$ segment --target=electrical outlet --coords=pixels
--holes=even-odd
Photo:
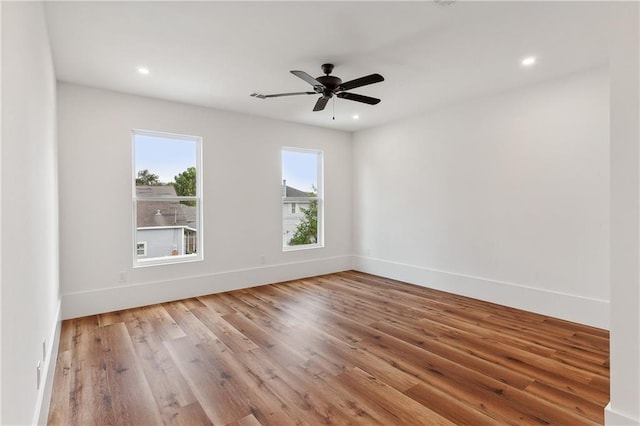
[[[119,274],[119,282],[123,283],[127,281],[127,275],[126,271],[120,271]]]
[[[37,389],[38,391],[40,387],[41,377],[41,363],[39,360],[36,367],[36,375],[37,385]]]
[[[43,364],[46,360],[47,353],[46,348],[46,340],[45,338],[42,342],[42,358]]]
[[[266,264],[266,256],[264,255],[260,255],[260,263],[262,264]]]

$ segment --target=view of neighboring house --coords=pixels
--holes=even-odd
[[[153,186],[136,186],[136,193],[139,198],[136,208],[137,225],[136,230],[136,251],[139,259],[160,257],[195,253],[197,249],[196,244],[197,239],[196,220],[196,207],[185,205],[172,198],[176,196],[174,187],[169,185],[155,185]],[[170,198],[166,200],[157,200],[164,197]]]
[[[309,193],[300,190],[286,185],[286,180],[283,180],[283,202],[282,206],[283,228],[283,246],[287,246],[289,241],[293,236],[298,225],[304,217],[303,209],[309,208],[311,201],[302,199],[309,197]]]

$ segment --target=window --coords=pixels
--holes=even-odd
[[[137,242],[136,248],[137,256],[146,256],[146,242]]]
[[[323,159],[322,152],[318,151],[293,148],[282,148],[282,174],[283,250],[293,250],[303,248],[323,247],[323,187],[322,183]]]
[[[145,266],[203,260],[202,237],[201,159],[202,141],[199,137],[133,130],[133,174],[132,179],[133,195],[134,245],[134,266]]]

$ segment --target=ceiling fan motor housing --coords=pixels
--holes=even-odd
[[[322,84],[325,88],[322,92],[325,97],[331,97],[339,87],[342,83],[342,80],[339,78],[334,76],[330,76],[321,76],[316,78],[317,81]]]

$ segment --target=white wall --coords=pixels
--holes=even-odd
[[[2,233],[1,248],[2,258],[2,412],[1,425],[29,424],[37,422],[41,411],[47,414],[49,397],[44,385],[36,390],[36,364],[43,361],[43,384],[52,371],[49,363],[57,351],[55,340],[59,314],[57,177],[56,154],[56,86],[42,4],[33,2],[2,2],[2,150],[1,169]],[[47,342],[47,359],[43,360],[42,342],[45,338]]]
[[[442,109],[378,128],[356,133],[354,146],[355,242],[358,269],[515,307],[602,327],[608,327],[609,271],[609,200],[608,69],[602,68]]]
[[[2,420],[2,345],[2,310],[1,312],[2,303],[2,243],[1,245],[2,237],[2,184],[1,186],[2,178],[2,136],[0,130],[0,423]],[[0,41],[0,81],[2,72],[1,68],[2,62],[2,44]],[[2,33],[2,4],[0,4],[0,36]],[[0,101],[0,129],[2,129],[2,102]],[[0,86],[0,99],[1,99],[2,90]],[[1,36],[0,40],[2,40]]]
[[[351,145],[348,133],[277,121],[61,83],[58,88],[60,197],[61,285],[63,301],[63,317],[67,318],[175,299],[347,269],[351,268]],[[132,269],[131,162],[131,129],[140,129],[203,136],[204,262]],[[325,181],[325,248],[282,253],[282,224],[280,152],[282,146],[320,149],[324,151]],[[119,271],[127,272],[128,282],[119,282]],[[265,256],[265,264],[261,264],[261,256]]]
[[[640,24],[640,7],[637,2],[630,2],[613,9],[616,13],[611,16],[611,221],[611,328],[610,332],[611,400],[605,412],[607,425],[640,424],[640,233],[640,106],[638,97],[640,92]]]
[[[2,314],[1,310],[2,304],[2,243],[1,245],[2,237],[2,185],[1,186],[2,178],[2,136],[0,130],[0,423],[2,420],[2,346]],[[0,34],[2,34],[2,4],[0,4]],[[2,49],[2,44],[0,41],[0,79],[1,81]],[[2,102],[0,101],[0,129],[2,129]],[[1,99],[2,90],[0,86],[0,99]]]

